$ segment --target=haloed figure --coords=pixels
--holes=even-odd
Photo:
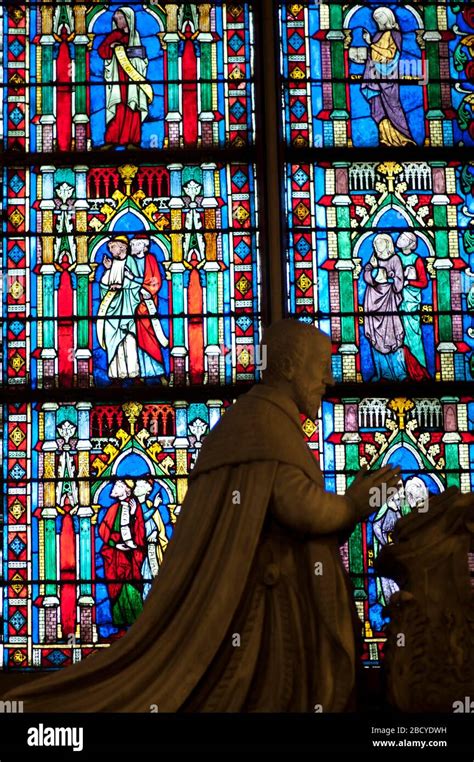
[[[373,18],[379,29],[372,38],[368,31],[364,30],[363,36],[365,41],[369,46],[368,57],[362,80],[362,93],[369,103],[372,116],[378,127],[380,144],[392,147],[400,147],[415,143],[412,136],[401,100],[399,80],[400,74],[399,67],[402,45],[402,35],[394,12],[388,8],[382,7],[376,9],[373,13]]]
[[[148,62],[145,49],[142,45],[140,35],[136,27],[136,19],[134,9],[127,7],[122,7],[117,9],[113,16],[113,29],[100,44],[98,52],[104,62],[104,79],[106,83],[106,122],[105,147],[114,146],[140,147],[141,141],[141,124],[147,118],[150,104],[153,99],[153,91],[146,79]]]
[[[364,301],[364,322],[365,334],[371,346],[375,368],[375,374],[372,380],[404,380],[407,375],[403,346],[405,333],[399,312],[404,284],[404,275],[401,259],[395,252],[393,240],[390,235],[383,233],[376,236],[373,243],[374,253],[370,260],[365,266],[363,275],[366,286]]]

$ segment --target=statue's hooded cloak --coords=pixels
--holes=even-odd
[[[355,669],[354,624],[351,595],[335,534],[303,536],[275,522],[272,516],[272,489],[280,464],[292,464],[303,472],[302,477],[323,485],[322,475],[306,443],[296,405],[276,390],[264,385],[256,385],[230,408],[206,438],[195,466],[174,534],[140,616],[121,640],[79,663],[17,688],[2,698],[23,699],[25,711],[80,712],[148,712],[153,705],[161,712],[193,711],[313,711],[317,703],[323,711],[344,711],[353,694]],[[315,564],[321,564],[325,573],[315,574]]]

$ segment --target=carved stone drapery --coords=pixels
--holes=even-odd
[[[465,696],[474,696],[474,591],[471,585],[467,554],[472,550],[474,531],[474,495],[461,494],[454,487],[439,495],[430,497],[429,505],[399,520],[394,530],[394,542],[384,547],[376,563],[377,573],[395,580],[401,589],[391,597],[387,612],[391,619],[387,629],[388,640],[385,647],[388,699],[393,706],[402,711],[415,712],[425,711],[451,712],[458,701],[464,702]]]

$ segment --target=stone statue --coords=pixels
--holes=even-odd
[[[313,327],[294,320],[282,320],[269,327],[264,335],[268,361],[261,384],[256,384],[230,408],[206,438],[190,478],[189,487],[174,534],[140,616],[120,641],[78,664],[14,690],[5,698],[22,698],[25,711],[71,711],[146,712],[155,706],[161,712],[189,711],[208,712],[337,712],[354,708],[357,655],[356,642],[361,626],[354,609],[350,584],[339,553],[339,541],[375,509],[368,506],[371,489],[396,486],[400,472],[388,466],[374,473],[358,472],[345,496],[325,492],[323,477],[304,439],[299,412],[315,419],[327,384],[331,382],[331,339]]]
[[[431,496],[428,504],[399,520],[394,530],[394,541],[383,548],[375,564],[378,573],[395,580],[401,589],[392,595],[387,611],[391,620],[387,629],[388,640],[385,649],[385,662],[389,702],[399,710],[406,712],[443,712],[464,711],[465,697],[474,697],[474,596],[468,565],[468,553],[473,550],[474,521],[474,495],[462,494],[453,486],[439,495]]]

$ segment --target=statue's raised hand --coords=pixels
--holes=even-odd
[[[371,472],[365,467],[361,468],[346,492],[346,496],[350,498],[353,502],[356,510],[356,519],[359,521],[368,517],[376,508],[380,508],[390,495],[388,489],[394,489],[400,486],[400,468],[392,466],[389,464],[378,470]],[[375,509],[374,507],[374,498],[378,493],[379,500]]]

